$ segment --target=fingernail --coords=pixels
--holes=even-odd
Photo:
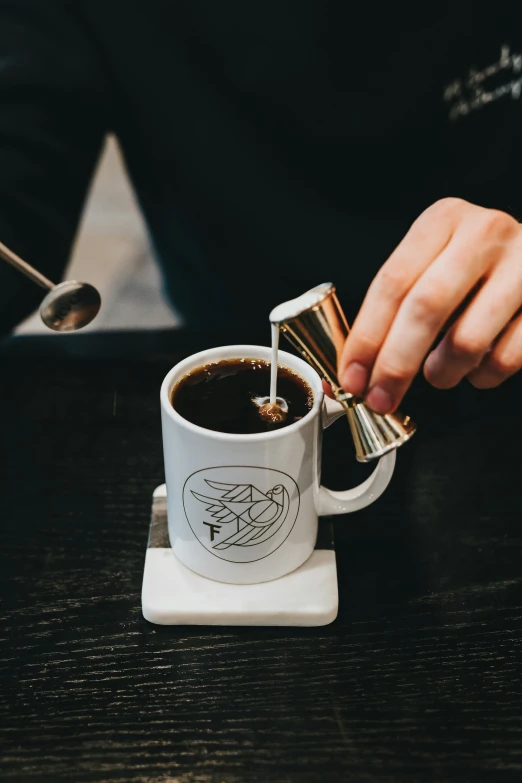
[[[360,395],[366,390],[369,377],[369,371],[365,366],[358,362],[352,362],[347,367],[343,373],[341,379],[341,384],[344,390],[355,395]]]
[[[386,390],[379,386],[373,386],[371,389],[365,399],[365,401],[370,408],[375,412],[382,415],[391,411],[393,406],[392,397]]]

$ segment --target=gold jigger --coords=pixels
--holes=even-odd
[[[337,375],[337,367],[349,330],[346,318],[335,293],[335,286],[331,283],[325,283],[314,288],[297,298],[276,307],[270,315],[270,322],[278,325],[289,341],[331,386],[335,397],[345,407],[356,450],[356,460],[366,462],[379,458],[409,440],[416,430],[416,426],[409,416],[405,416],[398,411],[382,416],[372,411],[364,402],[341,388]]]

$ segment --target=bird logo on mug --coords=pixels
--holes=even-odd
[[[213,555],[229,562],[244,563],[257,561],[269,556],[285,541],[295,524],[299,512],[300,494],[296,482],[287,474],[277,470],[250,466],[220,466],[196,471],[186,480],[183,491],[183,504],[188,524],[198,541]]]

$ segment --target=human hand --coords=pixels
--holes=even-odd
[[[421,214],[373,280],[346,342],[339,365],[339,378],[344,389],[358,396],[364,396],[369,407],[382,414],[392,411],[397,407],[419,369],[424,363],[424,377],[434,386],[441,389],[451,388],[466,376],[476,388],[490,388],[498,385],[522,367],[522,241],[522,226],[506,213],[477,206],[460,199],[448,198],[436,202]],[[451,323],[440,343],[433,349],[434,342],[447,323]]]

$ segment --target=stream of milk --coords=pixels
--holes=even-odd
[[[273,323],[271,325],[271,340],[272,344],[271,365],[270,392],[270,404],[275,404],[277,395],[277,379],[278,357],[278,353],[280,329],[279,324]]]

